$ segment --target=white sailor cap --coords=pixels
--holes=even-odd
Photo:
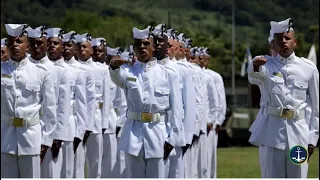
[[[209,50],[208,47],[204,47],[206,48],[202,49],[203,54],[206,56],[210,56],[208,50]]]
[[[120,58],[123,60],[130,60],[130,52],[123,52],[120,54]]]
[[[191,55],[194,56],[199,56],[200,54],[198,47],[194,47],[190,49]]]
[[[107,54],[111,56],[116,56],[120,54],[120,50],[119,52],[120,48],[121,47],[113,48],[107,47]]]
[[[106,42],[105,38],[101,37],[99,38],[93,38],[91,41],[91,43],[93,47],[96,46],[103,46],[101,45],[106,46]]]
[[[33,29],[30,27],[26,28],[27,33],[29,38],[39,38],[46,37],[47,33],[45,30],[47,28],[44,26],[40,26],[38,27],[34,29]]]
[[[185,37],[184,33],[180,33],[177,37],[177,39],[180,41],[178,42],[184,43],[185,41]]]
[[[150,34],[151,35],[154,28],[150,26],[148,26],[148,27],[142,30],[139,29],[135,27],[133,27],[133,35],[134,39],[146,39],[150,38]]]
[[[5,27],[8,35],[12,37],[16,37],[24,35],[27,35],[26,28],[29,26],[26,24],[5,24]]]
[[[291,18],[289,18],[283,21],[278,22],[272,21],[270,23],[271,26],[272,36],[277,33],[282,33],[291,31],[295,30],[292,28],[294,28],[293,23],[293,19]]]
[[[189,38],[185,39],[184,41],[187,48],[190,48],[192,44],[192,40]]]
[[[168,29],[166,32],[167,36],[168,34],[169,39],[175,39],[176,38],[175,35],[175,30],[173,29]]]
[[[57,37],[61,39],[63,39],[63,37],[64,31],[60,28],[50,28],[46,30],[48,40],[50,38],[52,38]]]
[[[75,38],[76,32],[75,31],[71,31],[67,33],[62,35],[63,39],[62,38],[62,42],[71,42],[69,41],[75,42]]]
[[[165,31],[166,25],[167,24],[158,24],[154,29],[152,33],[156,36],[164,35],[168,37],[168,35],[166,33],[166,29]]]
[[[5,47],[7,43],[7,38],[2,38],[1,41],[1,48]]]
[[[76,44],[77,43],[90,42],[91,43],[92,36],[90,35],[92,34],[86,33],[82,34],[81,35],[79,34],[75,35]]]

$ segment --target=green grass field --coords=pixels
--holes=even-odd
[[[258,148],[254,147],[240,147],[238,148],[218,148],[218,161],[217,174],[218,178],[260,178],[259,155]],[[319,178],[319,151],[317,147],[315,152],[312,156],[309,162],[309,167],[308,178]]]

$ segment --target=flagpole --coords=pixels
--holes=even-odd
[[[232,0],[232,108],[234,107],[236,103],[235,88],[235,9],[234,0]]]

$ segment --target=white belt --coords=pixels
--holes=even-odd
[[[1,123],[4,123],[12,126],[19,127],[28,127],[36,125],[40,123],[40,121],[39,116],[31,117],[27,118],[23,118],[13,117],[2,114],[1,115]]]
[[[147,123],[154,122],[165,122],[165,118],[166,114],[154,113],[138,112],[127,111],[127,118],[131,120],[135,120],[143,122],[149,122]]]
[[[265,106],[265,113],[267,114],[276,116],[281,117],[287,119],[304,119],[305,117],[305,111],[303,110],[297,111],[280,107]]]

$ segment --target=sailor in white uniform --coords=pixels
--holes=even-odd
[[[46,154],[48,147],[51,147],[52,143],[51,135],[55,129],[56,125],[56,100],[54,97],[54,90],[49,71],[41,66],[31,63],[27,55],[28,42],[25,29],[28,26],[24,24],[4,24],[8,35],[8,47],[10,59],[7,63],[1,64],[1,178],[40,178],[40,158]],[[39,113],[42,106],[44,113],[40,121]]]
[[[151,27],[141,30],[133,27],[134,44],[134,48],[138,61],[132,67],[124,68],[119,67],[126,61],[118,59],[112,60],[110,64],[110,72],[113,82],[124,90],[126,95],[128,107],[127,114],[127,120],[124,125],[119,144],[119,148],[126,153],[127,167],[129,172],[129,177],[136,178],[165,178],[165,161],[174,147],[180,144],[179,139],[181,133],[180,129],[182,121],[183,111],[180,87],[178,77],[173,69],[170,69],[158,64],[156,58],[151,58],[155,47]],[[170,127],[167,126],[166,119],[170,121]]]

